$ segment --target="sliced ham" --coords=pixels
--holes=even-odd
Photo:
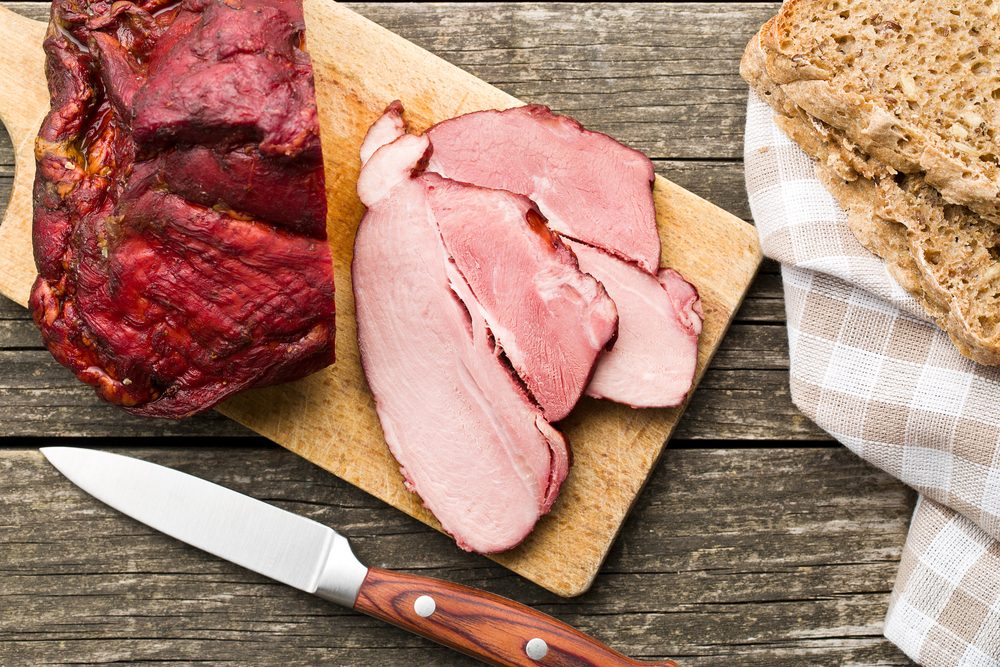
[[[551,228],[560,233],[579,258],[581,268],[602,283],[617,306],[619,318],[618,341],[599,360],[587,394],[638,407],[671,407],[681,403],[690,389],[697,360],[697,341],[701,326],[701,312],[696,290],[675,271],[658,268],[660,244],[650,184],[653,178],[652,164],[645,156],[600,133],[589,132],[574,121],[537,105],[501,111],[475,112],[439,123],[427,132],[434,147],[426,168],[448,177],[482,186],[504,188],[527,196],[535,202]]]
[[[524,196],[453,181],[428,172],[422,176],[433,215],[448,254],[474,295],[479,312],[489,325],[491,335],[549,421],[560,421],[572,410],[588,384],[600,352],[613,346],[619,320],[614,303],[597,280],[580,270],[575,256],[549,228],[535,205]],[[396,100],[370,128],[360,151],[364,162],[380,147],[402,136],[406,131],[402,105]],[[397,173],[392,176],[366,169],[359,178],[359,190],[366,199],[376,199],[395,185],[397,179],[411,176]],[[413,157],[419,171],[425,159]],[[405,145],[415,146],[414,140],[407,139]]]
[[[621,320],[618,338],[613,348],[602,355],[586,393],[592,397],[608,399],[635,407],[669,407],[681,404],[692,386],[696,366],[698,338],[702,324],[701,304],[696,289],[673,269],[661,269],[656,276],[648,274],[634,265],[585,244],[566,240],[567,245],[576,253],[581,269],[598,278],[616,304]]]
[[[362,165],[366,164],[374,152],[406,133],[406,126],[403,117],[403,106],[398,100],[391,103],[377,121],[370,126],[360,150],[360,156]]]
[[[536,207],[525,197],[498,190],[489,190],[426,174],[429,201],[446,249],[476,299],[479,310],[500,348],[542,409],[547,421],[557,421],[568,415],[589,383],[598,355],[610,345],[617,331],[618,317],[614,303],[599,282],[579,269],[575,255],[547,227]]]
[[[358,192],[368,209],[359,227],[352,268],[361,358],[388,446],[400,465],[408,488],[417,494],[461,547],[486,554],[506,550],[522,541],[551,506],[568,471],[569,454],[565,439],[548,424],[540,408],[531,400],[498,355],[482,307],[448,255],[435,219],[435,200],[442,196],[440,178],[421,176],[419,168],[429,149],[428,138],[405,134],[379,149],[374,146],[397,134],[388,122],[368,137],[363,154],[370,156],[359,177]]]
[[[526,195],[537,204],[554,231],[635,262],[650,273],[656,272],[660,258],[660,244],[652,198],[653,166],[647,157],[603,134],[587,130],[570,118],[553,114],[546,106],[530,105],[503,111],[480,111],[444,121],[428,130],[434,149],[427,169],[452,179]]]

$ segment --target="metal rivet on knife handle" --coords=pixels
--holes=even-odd
[[[677,667],[671,660],[644,662],[630,659],[597,640],[540,611],[490,593],[454,583],[374,567],[369,569],[354,606],[357,610],[433,640],[477,658],[487,664],[503,667],[578,667],[585,665],[608,667]],[[431,623],[415,614],[418,597],[433,598],[435,608]]]
[[[434,612],[436,608],[436,604],[434,599],[427,595],[421,595],[414,601],[414,609],[416,614],[421,617],[424,618],[430,617]]]
[[[548,652],[548,645],[543,639],[535,637],[529,640],[526,645],[525,650],[526,653],[529,658],[536,661],[544,658]]]

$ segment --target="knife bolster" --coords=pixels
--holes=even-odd
[[[314,593],[320,597],[349,608],[353,608],[363,583],[368,573],[368,568],[359,561],[354,554],[347,539],[334,532],[328,555],[318,574],[317,583]]]

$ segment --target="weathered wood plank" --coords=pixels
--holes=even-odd
[[[493,3],[444,8],[439,4],[408,4],[405,10],[383,3],[349,5],[380,24],[520,98],[550,105],[617,137],[656,158],[740,158],[747,86],[739,79],[737,62],[750,36],[775,12],[775,4],[718,3],[712,4],[656,3],[590,4],[580,7],[554,3]]]
[[[674,435],[673,444],[683,440],[754,441],[770,441],[779,440],[790,446],[795,441],[832,441],[830,437],[795,407],[790,398],[787,371],[767,370],[732,370],[712,369],[703,379]]]
[[[755,323],[784,323],[786,319],[786,314],[780,274],[776,267],[772,272],[769,266],[775,263],[766,259],[761,270],[758,274],[741,308],[737,313],[734,319],[734,323],[744,324]]]
[[[446,538],[290,454],[274,448],[126,450],[125,452],[177,467],[335,526],[351,538],[359,555],[369,563],[443,577],[513,597],[593,633],[633,656],[682,656],[684,665],[703,665],[910,664],[880,636],[882,619],[912,508],[912,493],[843,450],[669,450],[639,501],[592,590],[580,598],[561,600],[482,558],[459,552]],[[472,662],[418,639],[264,579],[175,542],[113,512],[66,482],[32,450],[0,450],[0,521],[5,538],[0,548],[0,607],[17,613],[0,615],[0,664],[160,660],[269,664],[466,665]]]
[[[745,220],[751,220],[751,215],[745,185],[742,161],[668,160],[657,160],[653,161],[657,173],[671,180],[686,189],[710,201],[733,214]]]
[[[4,320],[4,311],[0,309],[0,340],[24,344],[25,349],[0,349],[0,436],[161,436],[166,435],[249,436],[248,430],[214,413],[179,422],[136,418],[100,401],[89,388],[79,382],[44,350],[38,348],[37,334],[32,323],[26,319]],[[740,324],[733,327],[694,396],[675,436],[680,439],[805,440],[827,439],[825,435],[793,406],[788,393],[786,332],[783,325],[756,325]]]

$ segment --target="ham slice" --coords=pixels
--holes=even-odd
[[[619,316],[618,340],[599,360],[586,394],[638,407],[671,407],[681,404],[691,387],[697,361],[697,342],[701,327],[701,309],[696,290],[675,271],[658,268],[660,244],[651,191],[653,168],[648,158],[605,135],[588,131],[571,119],[553,114],[544,106],[526,106],[503,111],[475,112],[442,122],[428,131],[433,147],[427,168],[441,175],[482,186],[505,188],[532,198],[552,228],[561,234],[580,260],[580,268],[601,282],[616,304]]]
[[[367,163],[375,151],[406,133],[406,126],[403,117],[403,108],[401,102],[397,100],[391,103],[380,117],[368,130],[360,150],[360,156],[362,165]]]
[[[530,105],[507,110],[474,112],[442,122],[427,131],[434,148],[427,169],[452,179],[526,195],[539,206],[553,230],[637,263],[648,272],[655,273],[660,261],[660,243],[651,193],[654,174],[652,163],[645,155],[625,146],[606,135],[587,130],[570,118],[553,114],[546,106]]]
[[[696,289],[673,269],[661,269],[655,277],[632,264],[584,244],[567,240],[567,244],[576,254],[581,269],[599,278],[618,308],[622,324],[615,346],[603,354],[586,391],[589,396],[608,399],[635,407],[667,407],[682,404],[691,387],[696,367],[698,338],[702,324],[701,304]]]
[[[435,209],[457,184],[444,186],[444,179],[419,173],[430,147],[426,136],[403,135],[381,148],[377,145],[399,134],[389,122],[370,133],[361,154],[369,157],[359,177],[358,193],[368,209],[359,227],[352,268],[361,359],[387,442],[411,491],[416,492],[462,548],[486,554],[510,549],[522,541],[551,506],[569,469],[569,452],[565,440],[547,421],[498,355],[483,308],[448,255],[438,227]],[[503,240],[489,239],[495,247]],[[481,194],[491,191],[469,188]]]
[[[579,270],[576,257],[548,227],[535,206],[524,197],[504,191],[486,189],[462,184],[431,174],[424,175],[429,201],[446,249],[475,298],[480,312],[502,351],[550,421],[557,421],[569,414],[587,386],[599,354],[613,342],[619,319],[615,305],[601,284],[590,275]]]
[[[575,256],[549,228],[535,205],[524,196],[452,181],[427,172],[423,177],[435,221],[448,254],[473,294],[479,311],[489,326],[491,335],[549,421],[560,421],[572,410],[588,384],[600,352],[614,344],[619,319],[613,302],[597,280],[580,270]],[[406,133],[402,105],[396,100],[370,128],[360,151],[364,162],[380,147]],[[396,182],[383,176],[374,183],[370,171],[361,175],[362,188],[391,189]]]

